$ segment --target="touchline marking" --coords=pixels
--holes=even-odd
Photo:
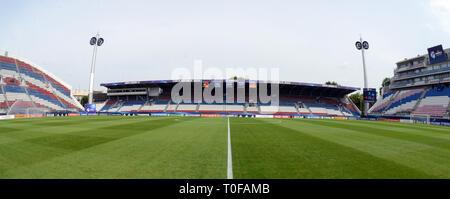
[[[227,179],[233,179],[232,160],[231,145],[230,128],[230,121],[228,117],[228,156],[227,173]]]

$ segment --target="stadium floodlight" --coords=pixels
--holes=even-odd
[[[97,47],[102,45],[104,43],[104,39],[99,37],[101,36],[99,34],[98,32],[96,36],[91,38],[90,41],[90,45],[94,46],[92,59],[91,66],[90,80],[89,89],[88,103],[91,104],[93,103],[93,86],[95,66],[97,50]]]
[[[369,44],[367,41],[363,41],[362,37],[360,35],[360,41],[357,41],[355,44],[357,50],[361,50],[362,56],[363,65],[364,81],[364,89],[367,89],[368,87],[366,71],[365,56],[364,51],[369,49]],[[367,115],[368,107],[369,107],[369,103],[364,100],[364,115]]]

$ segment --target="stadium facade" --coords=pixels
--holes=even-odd
[[[384,94],[378,98],[376,103],[369,110],[370,115],[394,116],[426,115],[437,118],[449,118],[450,108],[450,60],[447,58],[450,57],[450,49],[444,49],[439,45],[428,49],[428,54],[422,55],[397,62],[391,82],[388,88],[384,88]]]
[[[49,113],[55,113],[81,111],[83,108],[79,102],[71,95],[71,87],[54,75],[48,72],[38,65],[18,56],[12,55],[7,52],[0,52],[0,114],[23,114],[27,115]]]
[[[156,81],[144,81],[105,83],[100,85],[107,88],[107,92],[108,100],[96,107],[101,113],[120,114],[146,114],[150,115],[179,114],[191,115],[200,114],[209,114],[213,116],[218,116],[222,114],[244,116],[268,115],[283,116],[320,117],[360,117],[360,111],[347,96],[350,93],[359,90],[359,88],[285,81],[275,82],[264,82],[248,80],[158,80]],[[270,94],[272,84],[277,84],[279,101],[275,111],[265,111],[271,104],[265,103],[258,98],[250,97],[252,88],[257,93],[263,84]],[[189,83],[191,95],[191,99],[178,102],[174,102],[172,96],[172,91],[177,83]],[[221,92],[223,99],[209,103],[202,99],[196,99],[194,91],[196,88],[200,88],[203,94],[207,88],[215,96],[217,91]]]

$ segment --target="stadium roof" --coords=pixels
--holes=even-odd
[[[160,80],[138,81],[119,82],[111,83],[103,83],[100,85],[110,89],[133,88],[137,88],[157,86],[167,86],[181,82],[212,82],[216,81],[227,82],[241,82],[245,81],[246,84],[253,83],[279,83],[281,88],[289,88],[301,90],[297,93],[305,94],[305,95],[312,92],[324,94],[325,93],[330,93],[330,95],[344,95],[360,90],[360,88],[343,86],[327,85],[323,84],[309,83],[300,82],[280,81],[277,82],[273,81],[247,80],[222,80],[204,79],[202,80]]]

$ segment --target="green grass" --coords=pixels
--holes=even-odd
[[[223,179],[227,177],[227,118],[153,117],[137,117],[101,116],[99,117],[60,117],[50,118],[6,120],[0,121],[0,178],[198,178],[219,178]],[[450,178],[450,127],[368,121],[315,120],[299,119],[274,119],[230,118],[234,178],[390,178]]]

